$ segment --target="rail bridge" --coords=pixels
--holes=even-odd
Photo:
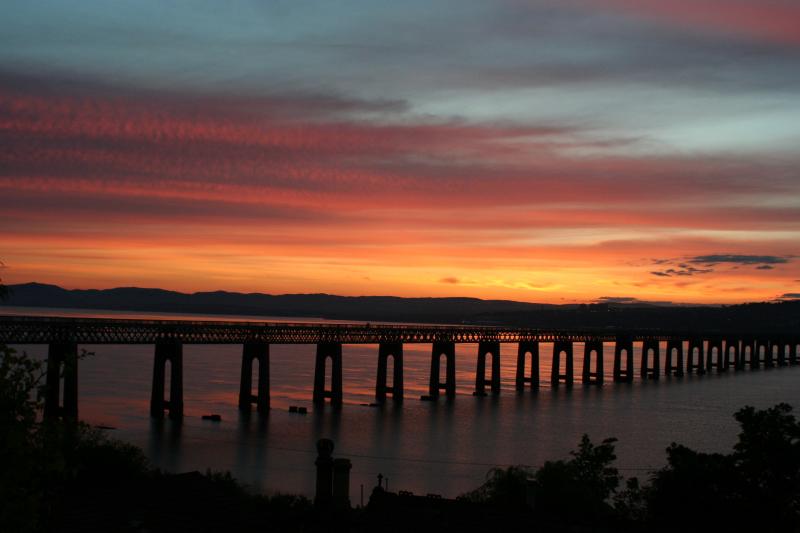
[[[77,418],[78,392],[78,344],[154,344],[154,365],[150,410],[153,417],[183,418],[183,344],[239,344],[242,348],[239,408],[247,413],[255,403],[258,413],[266,414],[270,407],[269,346],[275,344],[316,344],[313,403],[341,406],[343,395],[342,370],[342,346],[346,344],[378,344],[378,367],[375,390],[376,403],[403,401],[403,344],[432,344],[429,392],[423,399],[453,398],[455,394],[455,343],[477,343],[478,347],[474,395],[500,394],[500,343],[517,343],[516,390],[537,389],[540,383],[539,344],[552,343],[551,386],[573,386],[575,343],[583,343],[582,381],[585,386],[604,384],[603,353],[604,343],[614,343],[613,382],[634,381],[634,343],[640,346],[639,375],[644,379],[741,370],[798,364],[800,336],[730,332],[676,332],[645,330],[551,330],[496,326],[280,323],[0,316],[0,344],[48,344],[45,417]],[[165,398],[166,363],[170,364],[169,398]],[[253,361],[259,361],[255,393],[253,389]],[[330,358],[331,370],[330,387],[326,382],[326,366]],[[445,357],[445,376],[440,376],[440,358]],[[388,374],[388,358],[393,360],[391,383]],[[491,363],[487,379],[487,357]]]

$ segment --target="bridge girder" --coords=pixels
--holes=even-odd
[[[590,341],[613,342],[620,336],[637,341],[647,340],[664,341],[684,339],[695,334],[684,332],[670,332],[646,330],[621,332],[605,330],[565,330],[485,326],[463,326],[372,324],[336,324],[196,321],[115,319],[29,317],[0,317],[0,344],[49,344],[55,342],[68,342],[84,344],[151,344],[165,340],[173,340],[188,344],[241,344],[249,342],[262,342],[272,344],[309,344],[330,343],[353,344],[408,343],[430,344],[436,342],[470,343],[491,342],[511,343],[528,342],[583,342]],[[723,333],[703,337],[725,337]]]

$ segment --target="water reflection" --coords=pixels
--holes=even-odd
[[[182,447],[181,436],[183,425],[167,419],[151,419],[150,422],[149,438],[148,445],[145,449],[148,456],[153,463],[166,470],[173,471],[181,471],[181,449]]]
[[[326,436],[336,442],[336,455],[353,460],[351,501],[358,501],[360,485],[371,488],[378,472],[390,478],[392,488],[453,496],[479,485],[490,465],[523,464],[538,466],[547,459],[565,457],[585,432],[596,440],[611,436],[619,437],[618,464],[625,473],[642,475],[642,469],[663,465],[665,447],[675,440],[702,451],[727,451],[738,431],[731,414],[746,403],[763,408],[782,401],[799,406],[798,367],[662,378],[657,382],[612,383],[613,345],[603,346],[605,384],[601,387],[580,387],[583,347],[575,346],[576,387],[549,388],[552,346],[543,343],[540,353],[542,390],[515,392],[516,345],[501,344],[501,394],[473,398],[477,344],[456,346],[457,396],[454,401],[419,402],[419,396],[427,393],[431,345],[404,346],[405,402],[372,408],[359,405],[373,402],[378,346],[344,346],[344,406],[340,409],[311,406],[314,346],[271,346],[272,407],[268,417],[240,414],[237,407],[241,351],[239,346],[186,346],[184,354],[185,419],[182,427],[168,420],[153,421],[148,417],[153,346],[86,346],[97,354],[79,362],[79,412],[86,421],[118,427],[111,434],[142,447],[156,466],[175,471],[215,469],[232,471],[238,478],[260,490],[309,493],[313,490],[315,441]],[[309,407],[307,416],[287,412],[289,404]],[[202,421],[201,414],[220,413],[222,422]],[[24,347],[29,353],[43,357],[45,346]]]

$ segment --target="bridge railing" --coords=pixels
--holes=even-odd
[[[470,343],[488,340],[504,342],[538,341],[542,342],[569,341],[577,342],[594,341],[612,342],[622,338],[637,341],[645,339],[665,341],[696,337],[721,338],[732,335],[748,335],[741,332],[705,332],[602,328],[544,328],[485,325],[464,325],[373,323],[368,322],[346,323],[318,323],[198,320],[124,319],[18,316],[0,316],[0,342],[8,344],[33,344],[67,340],[88,344],[134,344],[151,343],[163,338],[175,338],[189,344],[236,344],[256,339],[278,344],[303,344],[323,342],[337,342],[347,344],[375,344],[386,341],[412,343],[450,342]]]

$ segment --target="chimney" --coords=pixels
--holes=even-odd
[[[315,506],[319,508],[327,508],[331,503],[332,498],[333,476],[333,471],[334,461],[331,456],[335,444],[329,439],[320,439],[317,443],[318,456],[315,462],[317,468],[316,491],[314,502]],[[348,462],[348,472],[349,470],[349,460]]]
[[[345,510],[350,509],[349,491],[350,489],[350,471],[352,467],[351,463],[349,459],[340,458],[333,460],[333,505],[336,509]]]

